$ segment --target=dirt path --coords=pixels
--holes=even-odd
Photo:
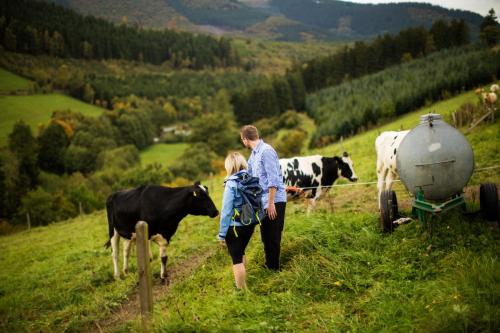
[[[169,284],[161,284],[160,279],[153,279],[153,300],[159,299],[167,293],[168,293],[171,286],[189,276],[212,255],[217,251],[213,248],[203,249],[193,256],[171,268],[168,270],[169,280]],[[108,332],[120,324],[134,319],[141,314],[140,313],[138,294],[138,289],[136,288],[133,293],[129,296],[127,301],[123,303],[119,309],[112,313],[110,317],[95,323],[91,330],[94,332]]]

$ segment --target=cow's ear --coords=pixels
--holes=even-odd
[[[349,156],[347,152],[343,152],[343,157],[348,157]]]
[[[197,181],[193,184],[196,186],[200,185],[201,184],[200,181]]]
[[[196,191],[193,191],[193,196],[196,197],[197,197]]]

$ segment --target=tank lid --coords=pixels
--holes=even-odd
[[[420,124],[428,123],[433,121],[436,120],[441,120],[442,118],[440,114],[430,113],[428,114],[422,115],[420,118]]]

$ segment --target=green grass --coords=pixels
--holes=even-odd
[[[32,82],[28,80],[16,75],[1,68],[0,69],[0,94],[7,94],[13,92],[21,90],[25,90],[23,91],[29,90],[32,86]]]
[[[384,125],[347,139],[340,143],[335,144],[322,148],[313,150],[312,152],[328,156],[335,155],[340,155],[343,151],[347,151],[351,156],[355,164],[355,169],[360,182],[364,182],[376,180],[376,175],[375,166],[376,162],[375,141],[376,137],[383,131],[397,131],[403,129],[411,129],[417,125],[420,120],[420,116],[431,112],[441,114],[444,120],[451,123],[451,113],[455,111],[464,103],[477,103],[477,96],[472,92],[468,92],[450,99],[436,103],[429,107],[425,107],[401,117],[396,120]],[[499,158],[500,154],[500,124],[497,120],[495,124],[486,126],[482,125],[475,129],[470,133],[465,133],[464,129],[461,130],[473,147],[475,157],[476,167],[478,168],[491,165],[492,161]],[[500,178],[496,176],[495,181],[500,182]],[[476,176],[475,175],[472,180],[474,184]]]
[[[234,292],[230,259],[224,248],[220,248],[215,240],[218,229],[218,219],[189,217],[181,223],[168,249],[168,271],[181,271],[200,258],[205,258],[187,277],[173,281],[168,288],[156,286],[151,332],[201,331],[234,332],[244,331],[271,332],[275,331],[336,332],[457,332],[470,331],[493,332],[500,330],[500,265],[498,261],[500,238],[498,227],[482,220],[476,215],[462,215],[454,211],[434,221],[432,233],[423,229],[418,220],[397,228],[392,235],[384,235],[379,232],[375,188],[367,186],[354,188],[338,188],[330,192],[334,211],[324,200],[311,215],[306,215],[302,202],[290,202],[287,206],[286,224],[282,245],[283,270],[279,273],[272,273],[260,267],[263,261],[263,250],[257,230],[247,249],[249,293],[243,294]],[[0,331],[83,331],[98,330],[97,321],[104,331],[128,332],[141,330],[140,318],[132,313],[111,324],[106,320],[120,309],[122,302],[133,305],[137,301],[132,297],[137,273],[134,255],[131,261],[131,275],[120,281],[113,281],[110,251],[101,246],[107,239],[105,215],[101,212],[95,214],[13,235],[0,237]],[[325,154],[338,153],[345,149],[352,153],[361,181],[373,180],[375,176],[374,140],[378,130],[374,130],[321,150]],[[467,135],[474,149],[478,164],[491,165],[498,157],[500,123],[497,119],[495,124],[484,125]],[[429,111],[425,108],[384,126],[379,130],[409,128],[417,123],[419,114]],[[445,114],[474,96],[467,94],[432,106],[433,111]],[[221,203],[222,181],[220,177],[206,182],[218,207]],[[155,260],[152,266],[154,280],[158,283],[159,261],[154,245]],[[492,174],[483,178],[498,182],[498,176]]]
[[[175,144],[156,144],[149,147],[141,151],[140,156],[141,160],[141,164],[144,166],[150,164],[157,163],[161,164],[165,166],[169,166],[179,158],[189,145],[186,143],[177,143]]]
[[[499,248],[498,232],[492,232],[488,226],[478,220],[464,221],[456,217],[448,219],[431,237],[421,231],[418,223],[403,226],[390,236],[381,235],[376,228],[377,217],[372,214],[339,213],[334,215],[317,213],[308,217],[301,213],[294,213],[290,206],[282,250],[283,271],[277,274],[268,272],[258,266],[264,259],[258,236],[253,238],[248,251],[248,282],[251,292],[243,296],[235,293],[227,254],[221,251],[214,255],[191,277],[175,285],[166,297],[157,301],[154,319],[155,331],[298,331],[317,332],[440,331],[493,331],[499,328],[500,300],[499,277],[500,269],[496,252]]]
[[[60,94],[49,94],[45,95],[11,96],[0,96],[0,146],[5,145],[9,134],[11,133],[13,126],[18,120],[22,120],[26,123],[31,126],[34,135],[37,134],[37,130],[39,125],[48,123],[53,112],[59,110],[71,110],[80,112],[88,116],[99,116],[103,111],[103,109],[80,101],[70,97]]]

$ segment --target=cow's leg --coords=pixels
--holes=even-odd
[[[123,272],[125,275],[128,274],[128,270],[130,251],[132,241],[127,239],[124,239],[123,256]]]
[[[393,183],[396,177],[396,175],[393,171],[389,171],[386,178],[385,189],[387,190],[391,190],[392,188]]]
[[[322,191],[322,188],[320,187],[313,189],[313,196],[309,203],[307,212],[308,214],[313,210],[314,210],[317,201],[321,195]]]
[[[385,178],[386,180],[386,175],[388,172],[388,170],[382,166],[379,168],[377,168],[377,175],[378,179],[377,183],[378,195],[378,204],[380,210],[380,197],[382,192],[384,188]],[[377,161],[377,165],[379,164]]]
[[[119,257],[118,253],[119,251],[119,241],[120,237],[118,233],[115,228],[113,236],[111,239],[112,253],[114,272],[114,276],[115,280],[120,278],[119,267],[119,261],[118,263]]]
[[[167,260],[168,259],[166,251],[168,243],[167,242],[165,238],[159,234],[152,236],[152,240],[158,244],[159,248],[159,253],[161,261],[161,272],[160,276],[163,284],[164,282],[165,284],[165,279],[167,279],[167,274],[166,270]]]
[[[308,215],[314,210],[316,205],[316,201],[315,198],[311,198],[309,201],[309,203],[307,209],[307,215]]]
[[[124,239],[123,260],[123,272],[125,275],[128,274],[128,270],[130,254],[131,247],[134,242],[136,238],[135,233],[133,233],[131,238],[130,240],[126,239]]]
[[[326,198],[327,198],[330,208],[330,209],[333,213],[334,209],[334,205],[333,198],[332,196],[327,196],[327,194],[331,188],[332,187],[328,187],[326,188],[322,188],[321,193],[322,196]]]

